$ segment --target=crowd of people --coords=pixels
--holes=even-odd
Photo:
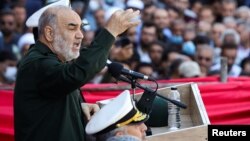
[[[137,71],[152,77],[157,80],[164,79],[170,79],[192,77],[203,77],[219,74],[221,67],[220,61],[222,57],[226,57],[228,64],[228,75],[234,77],[250,75],[250,15],[249,0],[170,0],[89,0],[91,1],[71,0],[71,7],[80,15],[82,22],[89,24],[83,27],[84,32],[84,36],[82,44],[82,48],[89,46],[94,38],[105,25],[113,12],[120,9],[126,9],[130,8],[141,11],[141,24],[136,27],[130,28],[117,37],[109,54],[109,60],[122,63],[126,68]],[[0,84],[14,84],[19,60],[25,55],[31,44],[35,43],[34,36],[31,28],[26,27],[25,23],[28,17],[38,9],[57,0],[49,0],[45,1],[39,0],[35,1],[27,0],[6,0],[0,4],[1,11],[0,18]],[[107,72],[106,67],[88,83],[107,83],[113,81]]]
[[[157,80],[166,79],[202,77],[219,74],[221,69],[221,57],[227,58],[228,75],[234,77],[242,75],[250,75],[250,16],[249,1],[221,0],[206,1],[184,0],[90,0],[79,1],[75,0],[70,1],[66,0],[49,0],[45,1],[39,0],[6,0],[0,4],[1,11],[0,16],[0,84],[15,84],[14,93],[14,129],[15,139],[20,141],[37,140],[91,140],[89,135],[100,135],[108,140],[145,140],[147,127],[144,123],[150,116],[138,110],[128,91],[124,92],[100,110],[97,104],[86,103],[80,89],[85,83],[104,83],[113,81],[105,67],[107,59],[120,63],[127,68],[147,75]],[[53,6],[54,1],[57,5]]]

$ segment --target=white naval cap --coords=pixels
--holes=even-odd
[[[47,5],[44,7],[40,9],[34,13],[27,19],[26,24],[27,27],[38,27],[38,25],[39,19],[43,12],[49,8],[55,6],[60,6],[58,5],[65,6],[71,7],[70,6],[70,1],[68,0],[60,0],[58,1],[57,1],[48,5]]]
[[[110,131],[116,128],[118,128],[129,124],[133,124],[145,122],[149,117],[148,115],[141,112],[135,107],[131,98],[129,90],[125,90],[115,98],[107,104],[96,113],[93,116],[87,124],[85,129],[87,134],[102,134]]]

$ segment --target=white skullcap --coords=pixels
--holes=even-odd
[[[23,46],[28,44],[29,45],[34,44],[35,43],[34,36],[32,33],[25,33],[25,34],[21,36],[18,42],[18,46],[21,51],[23,47]]]
[[[144,8],[144,3],[140,0],[128,0],[127,3],[127,7],[130,8],[135,8],[141,10]]]

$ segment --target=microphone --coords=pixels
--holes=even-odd
[[[122,74],[125,75],[130,76],[137,79],[142,79],[147,80],[154,81],[154,79],[149,77],[150,76],[147,76],[143,74],[130,70],[126,69],[119,63],[113,62],[113,63],[108,60],[107,63],[108,70],[114,78],[120,78],[118,77]]]
[[[145,79],[148,80],[152,81],[153,79],[149,77],[140,73],[125,69],[124,68],[120,63],[113,62],[113,64],[108,58],[107,63],[108,70],[112,76],[118,80],[125,81],[123,82],[131,83],[131,82],[128,78],[121,76],[121,74],[128,75],[134,77],[132,76],[138,76],[143,79],[144,79],[145,76],[149,79]],[[140,88],[146,91],[147,91],[142,98],[141,102],[146,100],[148,102],[146,102],[147,104],[145,105],[151,105],[148,103],[151,103],[153,99],[154,101],[155,96],[157,96],[174,104],[179,107],[184,108],[184,109],[188,107],[184,104],[178,101],[170,99],[166,97],[160,95],[156,92],[153,91],[153,90],[143,86],[137,83],[135,85]],[[130,72],[129,71],[133,72],[132,74],[126,72]],[[151,96],[147,93],[153,94]],[[150,110],[145,110],[148,111]],[[135,77],[137,78],[139,77]],[[152,97],[150,98],[148,97]],[[153,98],[152,96],[153,95]]]

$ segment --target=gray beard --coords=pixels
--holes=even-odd
[[[54,43],[52,44],[54,49],[56,53],[57,54],[63,56],[63,57],[65,60],[66,61],[70,61],[77,58],[79,55],[79,53],[76,53],[72,52],[71,48],[72,50],[72,48],[69,42],[63,39],[61,35],[58,33],[54,34],[56,35],[54,39]]]

